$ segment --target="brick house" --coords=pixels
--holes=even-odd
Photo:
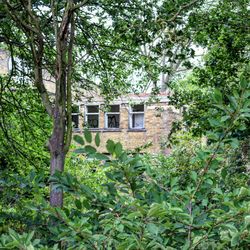
[[[144,94],[122,96],[114,101],[109,105],[105,107],[103,98],[95,96],[90,102],[87,98],[81,100],[75,108],[73,115],[74,131],[82,134],[85,125],[95,135],[98,131],[100,134],[101,142],[100,151],[106,152],[105,145],[108,139],[121,142],[126,149],[133,149],[144,145],[148,143],[152,142],[152,146],[147,149],[148,152],[154,153],[165,152],[161,146],[166,141],[171,129],[173,121],[179,119],[181,113],[168,104],[168,93],[162,93],[157,96],[157,102],[149,102],[150,98],[150,94],[142,93]]]
[[[105,152],[106,150],[105,146],[108,139],[121,142],[126,149],[133,149],[144,145],[148,143],[152,142],[152,146],[146,150],[152,153],[167,152],[162,149],[161,145],[166,141],[171,129],[173,121],[174,121],[180,118],[180,112],[168,104],[168,94],[164,92],[157,96],[157,101],[154,102],[150,101],[150,94],[145,93],[137,95],[130,94],[130,95],[123,96],[113,101],[108,107],[104,108],[104,99],[96,94],[89,102],[89,98],[83,98],[74,105],[72,117],[74,126],[74,133],[82,133],[85,125],[87,126],[93,134],[100,131],[101,142],[100,151]],[[10,60],[9,55],[6,51],[0,49],[0,74],[4,75],[8,73],[10,65],[9,64]],[[55,82],[53,78],[48,72],[43,72],[45,85],[52,99],[55,91]]]

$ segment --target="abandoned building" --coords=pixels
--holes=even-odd
[[[143,146],[148,143],[153,143],[146,151],[153,153],[168,152],[162,146],[166,141],[171,129],[173,121],[179,119],[180,113],[171,106],[169,106],[168,93],[162,93],[157,96],[157,102],[149,102],[150,94],[145,93],[137,95],[130,94],[119,98],[114,101],[108,106],[104,106],[104,101],[102,97],[98,96],[94,97],[90,102],[87,98],[82,100],[78,105],[74,107],[74,112],[72,115],[74,126],[74,132],[82,133],[86,126],[95,135],[98,131],[100,134],[101,142],[100,151],[105,152],[105,146],[108,139],[121,142],[125,149],[134,149]]]
[[[168,150],[163,148],[162,145],[166,142],[174,121],[180,118],[180,112],[173,107],[169,105],[168,93],[164,92],[157,95],[157,101],[152,102],[150,99],[151,98],[149,93],[144,93],[137,95],[131,94],[118,98],[111,103],[108,107],[104,105],[104,99],[100,96],[94,96],[89,102],[89,98],[81,98],[73,108],[73,112],[72,116],[74,133],[83,133],[84,127],[88,127],[94,136],[99,131],[101,140],[100,151],[106,152],[106,141],[109,139],[116,141],[120,141],[125,149],[133,149],[144,146],[146,144],[153,143],[150,147],[146,149],[148,152],[155,153],[163,152],[168,154]],[[9,69],[9,55],[4,50],[0,50],[0,74],[7,74]],[[44,83],[48,91],[53,96],[55,89],[54,79],[48,73],[44,72]]]

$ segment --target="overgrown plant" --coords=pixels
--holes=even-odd
[[[231,186],[231,176],[227,169],[226,149],[238,147],[238,141],[234,135],[234,131],[248,129],[245,125],[249,121],[250,101],[249,103],[250,89],[249,83],[245,79],[241,79],[241,86],[234,96],[228,97],[229,103],[218,90],[214,95],[215,108],[211,109],[211,117],[210,122],[213,129],[207,133],[208,143],[206,147],[198,149],[190,164],[195,164],[196,169],[188,168],[185,174],[185,181],[183,181],[183,174],[176,171],[180,166],[174,161],[164,160],[164,157],[160,157],[157,163],[143,155],[131,155],[123,149],[121,144],[111,141],[107,141],[107,151],[111,153],[109,157],[97,152],[95,147],[83,144],[86,142],[91,143],[93,138],[89,132],[85,131],[84,139],[80,135],[74,138],[83,146],[75,152],[91,159],[99,160],[99,168],[110,168],[106,173],[108,181],[103,184],[104,189],[99,192],[80,182],[78,176],[74,176],[57,172],[51,180],[63,189],[67,195],[67,203],[63,209],[47,207],[46,202],[41,202],[39,206],[29,206],[36,215],[38,210],[41,214],[40,224],[45,223],[47,228],[42,231],[38,224],[35,239],[39,235],[43,239],[41,243],[53,248],[57,243],[60,249],[194,249],[247,249],[250,243],[250,193],[245,170],[238,173],[237,177],[242,180],[238,185]],[[19,238],[21,245],[22,234],[13,239],[11,230],[9,235],[1,236],[2,248]],[[52,225],[48,224],[50,218],[58,222]],[[98,134],[95,140],[98,147],[99,141]],[[28,234],[32,245],[32,235]],[[173,164],[176,169],[171,171]]]

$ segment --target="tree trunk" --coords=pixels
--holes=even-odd
[[[57,54],[55,78],[56,78],[56,83],[55,102],[53,112],[53,132],[49,142],[49,147],[51,155],[51,160],[50,173],[52,177],[56,171],[63,172],[64,168],[65,156],[70,146],[72,126],[71,113],[72,98],[71,95],[71,80],[73,57],[72,58],[74,35],[74,17],[72,8],[73,4],[73,0],[68,0],[59,30],[57,32],[57,26],[55,26],[56,46],[56,50]],[[50,186],[50,205],[53,207],[63,207],[63,192],[62,188],[56,188],[53,181]]]
[[[57,155],[55,153],[51,153],[50,173],[52,177],[56,170],[57,171],[63,172],[65,157],[65,156],[64,152],[62,152]],[[62,207],[63,205],[63,192],[62,188],[56,188],[55,189],[54,184],[53,181],[50,185],[50,205],[53,207]]]
[[[66,154],[64,149],[64,145],[65,123],[65,115],[63,109],[58,108],[58,109],[54,111],[54,127],[52,135],[49,141],[49,147],[51,156],[50,169],[50,175],[52,176],[54,175],[56,171],[63,172],[64,168],[65,156]],[[50,185],[50,205],[53,207],[62,207],[63,205],[63,192],[62,188],[56,188],[53,182]]]
[[[52,0],[51,3],[52,18],[54,27],[54,32],[55,44],[53,45],[53,40],[46,40],[42,30],[44,26],[39,15],[37,15],[33,8],[34,3],[30,0],[26,1],[19,1],[22,3],[17,9],[15,4],[9,3],[12,1],[5,0],[3,7],[5,7],[8,15],[16,24],[19,29],[23,31],[31,50],[34,69],[34,83],[38,90],[42,98],[43,103],[48,113],[53,119],[53,130],[51,138],[49,140],[49,149],[51,158],[50,167],[50,175],[53,176],[56,171],[63,172],[66,153],[68,152],[71,143],[72,127],[71,109],[72,101],[71,84],[72,86],[73,58],[74,33],[75,27],[74,12],[79,8],[85,5],[87,1],[81,1],[76,5],[74,0],[67,0],[64,9],[59,8],[59,1]],[[44,47],[45,42],[52,48],[56,46],[55,58],[52,57],[52,61],[55,59],[55,64],[53,68],[55,72],[54,76],[56,84],[55,98],[52,103],[49,97],[49,94],[45,86],[43,76],[43,69],[46,68],[44,58],[45,58]],[[63,189],[55,187],[55,183],[50,183],[50,205],[53,207],[63,207]],[[61,11],[64,14],[61,16]],[[21,18],[23,16],[28,18]]]

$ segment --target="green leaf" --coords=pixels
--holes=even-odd
[[[202,204],[203,206],[207,206],[208,202],[208,199],[206,198],[202,200]]]
[[[230,141],[231,146],[235,149],[239,147],[239,140],[235,138],[232,138]]]
[[[148,212],[148,216],[151,217],[159,217],[157,218],[165,217],[167,215],[167,211],[166,208],[164,208],[162,204],[158,204],[156,203],[152,205]]]
[[[90,143],[92,142],[92,137],[91,132],[87,129],[85,127],[84,132],[84,136],[87,142]]]
[[[122,224],[120,224],[116,227],[117,231],[122,232],[124,231],[124,225]]]
[[[82,206],[88,209],[90,209],[90,205],[88,201],[86,199],[82,201]]]
[[[172,187],[176,186],[178,181],[178,177],[172,177],[170,183],[171,187]]]
[[[195,182],[197,179],[197,173],[195,171],[191,171],[191,177]]]
[[[56,215],[59,214],[62,219],[66,221],[68,221],[68,218],[65,212],[60,208],[56,207],[55,210],[56,214],[55,212],[55,217],[59,217]]]
[[[159,231],[159,229],[155,224],[151,223],[149,223],[148,225],[147,223],[147,228],[150,234],[154,235],[158,235]]]
[[[8,229],[9,233],[9,234],[13,240],[18,240],[19,236],[18,238],[18,234],[12,229],[10,228]]]
[[[199,235],[200,236],[195,236],[193,240],[193,245],[194,245],[200,241],[203,237]]]
[[[106,155],[100,153],[96,153],[93,155],[93,159],[94,158],[98,160],[102,160],[101,161],[103,160],[105,161],[109,160],[109,157]]]
[[[92,154],[96,152],[96,149],[93,147],[89,145],[86,145],[88,146],[84,146],[86,147],[84,148],[86,153],[88,154]]]
[[[225,179],[228,173],[227,169],[225,168],[224,167],[221,171],[221,176],[224,180]]]
[[[244,89],[248,87],[248,83],[247,79],[242,76],[240,79],[240,85],[242,89]]]
[[[91,199],[96,198],[96,195],[94,191],[89,187],[83,184],[81,184],[80,188],[83,196],[87,197],[85,198]]]
[[[73,152],[77,154],[82,154],[86,153],[85,148],[79,148],[73,151]]]
[[[115,145],[114,141],[110,140],[108,140],[106,144],[106,147],[109,153],[112,154],[113,154],[115,149]]]
[[[205,180],[205,184],[206,183],[210,185],[213,185],[213,183],[212,179],[209,178]]]
[[[248,216],[245,216],[245,224],[246,226],[250,225],[250,215],[246,215]]]
[[[29,243],[33,237],[35,232],[33,231],[29,233],[28,233],[26,238],[26,242]]]
[[[241,186],[238,196],[240,198],[246,197],[250,195],[250,190],[248,188],[242,187]]]
[[[118,143],[116,143],[114,151],[117,158],[118,157],[122,154],[123,151],[122,146],[122,145],[119,141]]]
[[[222,116],[220,121],[223,122],[229,119],[231,117],[227,115],[226,116]]]
[[[221,189],[222,188],[217,187],[213,189],[214,192],[219,194],[222,195],[223,193]]]
[[[208,120],[211,126],[216,127],[217,127],[221,126],[221,122],[220,121],[216,119],[211,118],[209,119]]]
[[[98,131],[95,136],[95,143],[98,148],[100,145],[100,134]]]
[[[130,213],[127,217],[129,219],[136,219],[138,217],[142,217],[142,213],[139,211],[134,212]]]
[[[236,110],[238,106],[237,99],[236,101],[235,97],[231,96],[228,96],[228,98],[231,104],[231,107],[235,109]]]
[[[76,201],[75,199],[75,204],[76,206],[79,210],[82,209],[82,205],[81,201],[77,199]]]
[[[78,144],[83,145],[85,144],[84,141],[83,137],[79,135],[74,135],[73,138],[73,140],[77,142]]]
[[[240,234],[239,233],[235,233],[232,238],[231,241],[231,246],[234,247],[238,245],[240,240]]]
[[[27,248],[27,250],[35,250],[35,248],[31,245],[30,244]]]
[[[222,93],[217,89],[215,89],[214,94],[214,100],[218,103],[222,103],[223,98],[222,97]]]

